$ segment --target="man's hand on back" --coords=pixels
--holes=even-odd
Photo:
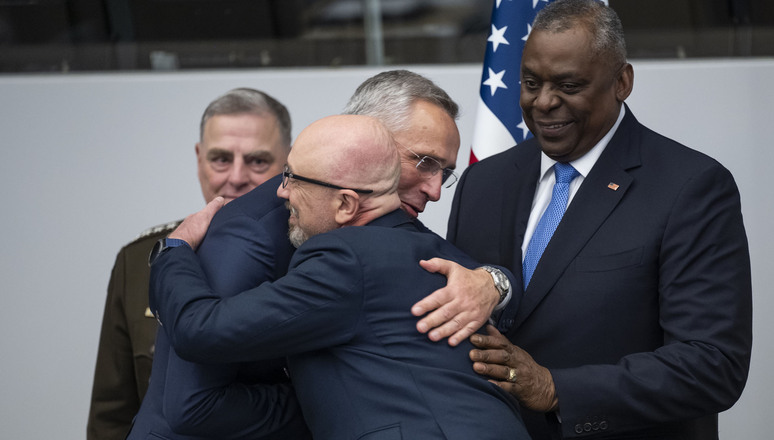
[[[167,238],[183,240],[190,245],[192,249],[196,250],[203,239],[212,220],[216,212],[225,205],[225,199],[222,197],[217,197],[210,202],[199,212],[189,215]]]
[[[411,310],[412,314],[419,316],[430,313],[417,323],[417,330],[422,333],[427,333],[431,340],[438,341],[448,336],[449,345],[456,346],[485,324],[499,300],[499,294],[493,283],[491,275],[483,269],[470,270],[454,262],[438,258],[420,261],[420,265],[429,272],[440,273],[447,277],[447,285],[431,294],[414,305]]]

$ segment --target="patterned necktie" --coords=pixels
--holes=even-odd
[[[569,196],[569,189],[570,183],[579,173],[571,165],[563,163],[556,163],[554,166],[556,181],[553,188],[552,197],[550,202],[538,223],[527,248],[523,264],[523,270],[524,288],[526,289],[544,250],[549,242],[565,211]]]

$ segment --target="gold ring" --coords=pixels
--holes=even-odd
[[[516,369],[514,368],[509,368],[509,372],[508,374],[507,381],[511,383],[515,383],[516,381]]]

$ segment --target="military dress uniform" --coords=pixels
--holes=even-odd
[[[119,251],[110,278],[99,343],[87,429],[87,440],[124,439],[138,410],[148,387],[157,328],[157,323],[148,306],[149,267],[148,256],[155,243],[165,237],[177,227],[181,221],[176,221],[149,228]]]

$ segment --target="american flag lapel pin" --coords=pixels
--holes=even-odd
[[[610,189],[614,190],[612,191],[617,191],[617,190],[619,187],[619,185],[615,183],[611,182],[610,182],[607,187]]]

